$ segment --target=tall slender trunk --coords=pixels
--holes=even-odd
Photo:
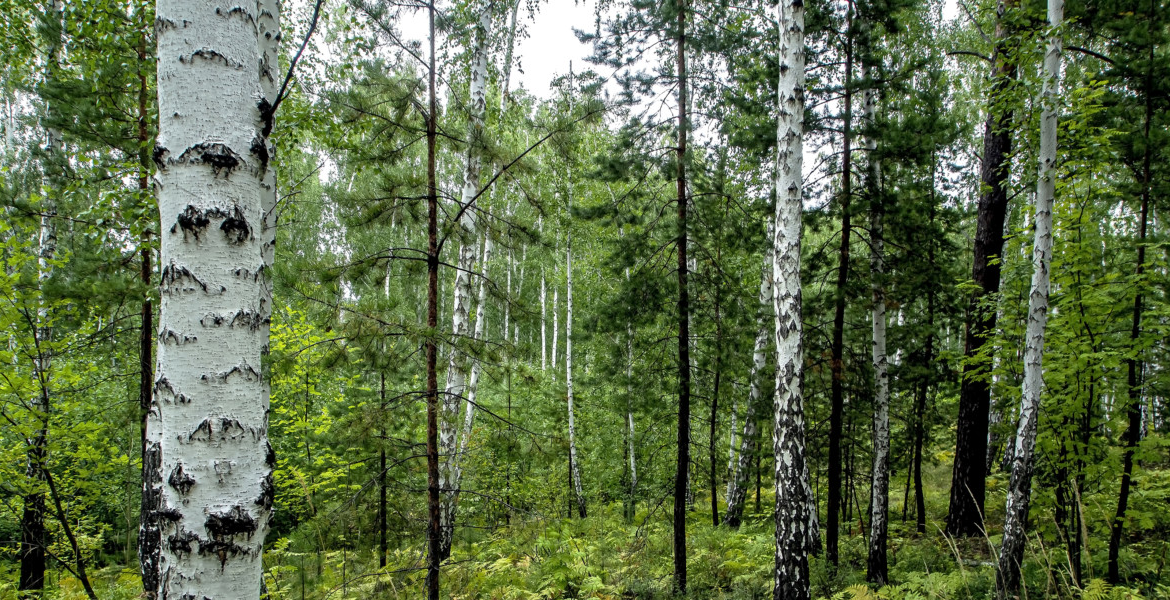
[[[840,526],[842,458],[841,454],[842,424],[844,408],[843,386],[844,380],[844,324],[847,301],[845,288],[848,280],[850,256],[852,183],[852,101],[853,35],[853,6],[851,1],[847,7],[847,14],[844,87],[844,110],[842,119],[843,145],[840,200],[841,220],[839,259],[835,292],[835,303],[831,345],[831,388],[827,485],[827,511],[826,556],[829,562],[836,567],[838,561],[838,539]]]
[[[153,359],[153,346],[156,334],[153,319],[154,311],[150,289],[153,271],[151,263],[152,253],[150,240],[151,232],[148,226],[142,236],[140,255],[141,259],[140,278],[145,290],[142,303],[139,345],[139,411],[141,471],[141,487],[138,553],[144,597],[150,600],[156,597],[159,584],[159,565],[161,545],[161,535],[157,513],[159,506],[161,478],[158,453],[148,452],[147,428],[153,393],[154,368]],[[140,147],[138,183],[139,201],[145,204],[154,200],[150,191],[149,120],[148,105],[150,94],[145,68],[147,57],[145,29],[138,47],[138,94],[137,137]]]
[[[379,487],[378,523],[379,543],[379,569],[385,569],[387,562],[388,548],[387,527],[387,455],[385,447],[387,436],[387,431],[384,424],[387,406],[386,399],[385,372],[379,374],[380,380],[380,419],[383,423],[379,430],[380,437],[379,444],[379,475],[378,479]]]
[[[868,155],[866,165],[866,192],[870,202],[871,291],[872,295],[872,359],[874,370],[873,456],[870,510],[871,523],[867,564],[867,581],[883,586],[888,580],[887,544],[888,526],[889,466],[890,441],[889,436],[889,395],[888,362],[886,347],[886,319],[884,233],[883,226],[884,208],[879,187],[879,165],[875,156],[877,148],[876,138],[871,134],[866,137],[865,145]],[[865,91],[864,113],[867,126],[872,127],[875,119],[877,90],[870,88]],[[867,68],[865,77],[868,81],[871,74]]]
[[[427,572],[425,585],[428,600],[440,600],[439,582],[440,566],[443,559],[441,552],[441,524],[438,414],[440,409],[437,375],[437,360],[438,350],[436,340],[433,334],[426,343],[426,371],[427,427],[426,441],[428,504],[427,553]],[[436,173],[437,114],[436,76],[435,8],[433,3],[428,6],[429,49],[427,133],[427,172],[428,234],[427,329],[433,333],[438,327],[438,270],[440,262],[438,239],[438,195]]]
[[[272,478],[275,456],[267,438],[268,390],[262,370],[268,330],[263,193],[270,157],[268,141],[272,115],[264,98],[258,71],[241,65],[261,65],[262,53],[257,35],[258,6],[225,12],[208,3],[159,0],[157,7],[159,130],[154,156],[158,166],[157,189],[161,223],[161,289],[157,373],[149,422],[151,451],[160,452],[160,475],[166,473],[158,511],[162,524],[159,597],[257,598],[261,579],[260,557],[275,494]]]
[[[552,380],[556,382],[556,367],[558,360],[558,345],[559,323],[558,315],[559,297],[559,290],[554,284],[553,289],[552,311],[553,317],[553,332],[551,344],[550,361],[552,376]]]
[[[637,477],[636,461],[635,428],[633,409],[633,372],[634,350],[634,333],[632,325],[627,321],[627,338],[626,405],[627,454],[629,474],[626,516],[627,520],[632,521],[636,515],[636,503]],[[626,274],[628,280],[629,273],[627,267]]]
[[[1108,557],[1108,580],[1115,584],[1120,583],[1119,555],[1129,498],[1131,492],[1135,450],[1141,438],[1142,408],[1141,376],[1143,369],[1143,363],[1137,354],[1143,309],[1143,297],[1142,290],[1145,268],[1147,231],[1151,198],[1153,146],[1151,142],[1151,125],[1153,118],[1153,102],[1151,96],[1154,80],[1154,44],[1150,43],[1145,88],[1145,104],[1144,129],[1145,147],[1142,166],[1142,182],[1137,263],[1135,274],[1138,289],[1134,301],[1131,333],[1132,355],[1127,359],[1128,415],[1128,426],[1124,436],[1126,443],[1117,509],[1112,521]]]
[[[775,184],[776,202],[773,262],[776,360],[773,441],[775,460],[775,537],[776,546],[773,595],[774,600],[804,600],[810,598],[809,555],[819,543],[815,522],[815,506],[809,482],[809,472],[805,454],[805,420],[802,388],[803,368],[803,339],[801,313],[800,254],[803,195],[802,163],[805,70],[804,39],[804,2],[800,0],[782,0],[778,5],[778,24],[780,32],[778,102],[779,108]]]
[[[743,432],[740,446],[728,484],[726,498],[727,506],[723,522],[730,527],[737,528],[741,523],[747,491],[750,462],[756,454],[757,428],[756,412],[763,396],[763,378],[766,367],[766,349],[774,319],[767,313],[774,313],[773,302],[773,265],[774,249],[772,245],[775,235],[773,217],[769,219],[766,231],[767,246],[765,250],[759,295],[761,313],[758,318],[758,327],[753,350],[753,360],[749,372],[749,394],[745,407]]]
[[[572,318],[573,314],[572,297],[572,243],[571,232],[566,233],[566,316],[565,337],[566,349],[565,358],[568,422],[569,444],[569,463],[571,482],[576,502],[577,511],[580,518],[585,518],[587,513],[581,478],[580,468],[576,444],[576,436],[572,370]],[[571,204],[571,190],[569,203]]]
[[[1002,254],[1010,169],[1012,109],[1008,105],[1008,93],[1016,78],[1017,69],[1009,47],[1011,33],[1005,14],[1018,5],[1018,0],[998,0],[992,80],[984,138],[981,173],[981,189],[973,251],[972,279],[979,289],[972,297],[968,308],[963,371],[949,508],[945,533],[951,536],[981,535],[984,530],[983,522],[990,405],[990,393],[985,364],[976,361],[986,341],[995,333],[996,309],[987,303],[994,303],[999,289],[1000,269],[998,257]]]
[[[468,104],[469,110],[468,140],[464,166],[464,178],[459,207],[459,227],[463,236],[459,252],[458,266],[453,287],[452,322],[452,346],[450,352],[440,425],[440,450],[443,456],[443,464],[440,473],[440,483],[443,493],[440,515],[441,525],[440,551],[443,559],[449,557],[454,531],[454,514],[459,478],[457,427],[459,422],[459,410],[467,390],[467,360],[458,348],[458,341],[469,334],[472,281],[479,241],[477,237],[476,199],[480,192],[480,180],[488,72],[487,44],[491,34],[493,3],[488,2],[479,14],[472,57]]]
[[[1022,394],[1006,503],[1004,531],[997,573],[997,595],[1000,600],[1016,597],[1020,590],[1020,575],[1024,551],[1033,466],[1033,455],[1036,439],[1041,397],[1044,384],[1042,364],[1047,314],[1053,239],[1053,208],[1055,197],[1057,146],[1057,122],[1062,38],[1057,31],[1063,20],[1064,0],[1048,0],[1047,8],[1050,32],[1044,66],[1044,80],[1040,101],[1041,107],[1039,162],[1034,223],[1035,235],[1033,258],[1034,270],[1029,301]]]
[[[686,164],[688,116],[687,109],[686,33],[687,0],[680,0],[677,5],[676,64],[678,80],[678,125],[676,154],[677,222],[678,320],[678,372],[679,396],[677,438],[677,457],[674,488],[673,547],[674,566],[673,587],[676,593],[685,595],[687,586],[686,501],[689,480],[690,412],[690,352],[687,241],[687,197]]]
[[[64,161],[60,132],[47,126],[43,168],[40,230],[38,244],[38,285],[40,291],[33,334],[34,348],[33,374],[37,385],[37,393],[30,403],[32,407],[33,433],[26,441],[26,473],[30,490],[25,496],[21,524],[20,569],[18,588],[21,597],[37,595],[44,587],[48,538],[44,520],[46,509],[45,491],[51,400],[52,335],[51,314],[44,286],[52,275],[57,245],[57,183],[59,167]],[[49,79],[56,74],[61,43],[62,7],[60,0],[49,0],[45,17],[51,20],[48,47],[45,57],[45,69]],[[45,122],[51,117],[54,107],[46,101]]]
[[[714,314],[716,331],[715,340],[715,369],[713,385],[709,426],[709,454],[710,458],[709,473],[709,483],[711,498],[712,520],[713,527],[717,527],[720,523],[718,504],[717,466],[717,428],[718,410],[721,376],[721,347],[722,335],[719,294],[718,285],[714,297]],[[717,249],[717,262],[719,253]]]

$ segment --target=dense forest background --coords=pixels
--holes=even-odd
[[[515,86],[519,41],[566,0],[449,0],[439,3],[330,0],[282,5],[265,98],[276,100],[259,148],[275,177],[274,256],[266,265],[272,304],[251,326],[270,333],[259,379],[271,393],[266,432],[277,462],[268,490],[272,513],[263,542],[261,594],[270,599],[422,598],[431,564],[449,598],[759,598],[772,596],[777,571],[778,449],[773,243],[777,224],[778,84],[786,75],[784,5],[804,8],[803,201],[800,254],[804,452],[818,535],[808,566],[812,598],[983,598],[998,593],[1031,598],[1170,598],[1170,353],[1170,238],[1170,5],[1160,0],[1068,0],[1062,21],[1034,0],[813,0],[802,2],[599,0],[573,40],[593,48],[588,61],[568,64],[547,90]],[[181,558],[174,540],[143,524],[148,426],[162,396],[177,405],[182,395],[154,370],[165,353],[189,343],[158,314],[181,277],[161,249],[175,215],[160,216],[155,181],[170,159],[159,143],[159,38],[175,28],[144,0],[0,0],[0,206],[0,331],[0,597],[118,599],[155,595],[159,582],[143,576],[146,533]],[[1038,188],[1048,173],[1054,183],[1043,372],[1032,450],[1020,418],[1026,371]],[[428,489],[428,355],[437,363],[442,525],[432,528]],[[1004,579],[1008,498],[1024,499],[1019,582]],[[1041,128],[1046,107],[1059,124],[1048,172]],[[437,267],[437,314],[428,315],[428,268]],[[1044,69],[1055,39],[1059,50],[1055,80]],[[222,179],[235,167],[205,159]],[[164,470],[170,488],[192,487]]]

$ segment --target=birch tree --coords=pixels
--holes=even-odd
[[[572,372],[572,320],[573,314],[572,291],[572,243],[571,232],[566,233],[566,312],[565,339],[566,347],[565,358],[568,422],[569,446],[569,462],[570,474],[579,517],[584,519],[587,513],[585,500],[582,486],[580,469],[576,444],[576,437]]]
[[[46,506],[45,490],[52,391],[52,316],[44,289],[52,274],[57,251],[57,199],[58,169],[64,160],[61,133],[52,127],[45,127],[44,170],[41,181],[41,215],[37,247],[37,282],[39,290],[33,327],[34,352],[33,367],[36,395],[29,403],[33,419],[30,435],[25,440],[26,475],[31,489],[24,497],[21,519],[20,572],[17,589],[21,592],[33,592],[44,589],[48,538],[45,522]],[[44,68],[47,78],[57,73],[62,43],[62,6],[59,0],[50,0],[46,9],[47,48],[44,57]],[[49,122],[55,107],[47,102],[43,122]]]
[[[888,363],[886,345],[886,304],[884,284],[884,252],[883,207],[878,181],[880,165],[876,162],[877,140],[871,132],[864,141],[868,156],[865,176],[867,193],[870,197],[870,226],[872,315],[872,360],[874,371],[873,459],[872,465],[870,531],[867,565],[867,581],[883,586],[888,580],[887,550],[890,434],[889,429],[889,396]],[[863,113],[866,124],[872,129],[875,118],[877,90],[870,88],[865,91]],[[867,68],[865,79],[869,79],[870,73]]]
[[[227,12],[213,3],[159,0],[156,11],[158,26],[159,137],[154,156],[159,168],[156,181],[161,223],[161,294],[157,374],[149,426],[149,449],[161,466],[152,484],[160,489],[158,513],[161,520],[160,597],[256,598],[259,594],[262,549],[275,493],[271,476],[275,459],[267,438],[268,396],[260,366],[267,333],[264,281],[262,182],[268,172],[271,113],[265,109],[257,68],[262,59],[256,26],[256,7],[237,7]]]
[[[780,29],[777,150],[775,184],[776,200],[773,243],[773,302],[775,318],[774,340],[777,350],[775,381],[773,447],[775,458],[775,561],[773,599],[778,600],[802,600],[811,597],[808,554],[816,545],[817,532],[812,525],[814,511],[805,453],[805,421],[802,389],[803,353],[801,310],[800,249],[803,200],[802,153],[805,81],[804,31],[804,4],[802,0],[782,0],[778,5],[778,25]]]
[[[480,192],[481,149],[484,132],[488,67],[487,45],[491,30],[494,2],[488,2],[480,12],[476,29],[475,45],[472,51],[468,107],[469,111],[468,141],[464,167],[464,179],[459,206],[459,228],[463,241],[460,248],[453,293],[451,338],[455,341],[468,335],[471,304],[472,276],[476,261],[477,250],[475,201]],[[454,528],[453,515],[458,485],[458,452],[457,441],[460,405],[466,392],[467,377],[466,360],[454,344],[450,350],[441,422],[440,451],[444,458],[440,476],[440,485],[443,495],[440,517],[441,524],[440,553],[443,559],[449,556]]]
[[[1060,31],[1064,9],[1063,0],[1048,0],[1047,9],[1050,30],[1044,64],[1044,78],[1040,101],[1041,107],[1039,163],[1035,201],[1033,267],[1025,344],[1024,375],[1018,425],[1012,458],[1012,467],[1006,502],[1004,532],[999,555],[997,577],[997,597],[1001,600],[1016,597],[1019,591],[1021,566],[1023,561],[1036,439],[1041,397],[1044,385],[1042,364],[1048,304],[1053,242],[1053,209],[1055,198],[1059,83],[1062,43]]]
[[[774,319],[769,313],[774,313],[773,302],[773,289],[774,249],[772,243],[775,238],[774,222],[770,217],[767,230],[768,245],[765,250],[759,294],[761,312],[754,344],[752,362],[749,372],[749,395],[745,406],[743,432],[738,452],[733,454],[734,462],[727,486],[726,499],[727,506],[723,522],[730,527],[738,527],[741,523],[748,484],[748,475],[751,460],[756,454],[757,427],[755,413],[763,394],[763,378],[766,367],[766,351]]]

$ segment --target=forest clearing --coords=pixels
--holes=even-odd
[[[0,330],[0,598],[113,600],[570,599],[1170,599],[1170,238],[1162,208],[1170,210],[1170,3],[1159,0],[219,0],[1,0]]]

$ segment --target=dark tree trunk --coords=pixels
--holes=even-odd
[[[674,495],[673,536],[674,571],[673,587],[676,593],[686,594],[687,570],[686,523],[690,435],[690,367],[689,344],[689,300],[687,282],[687,208],[685,159],[687,148],[687,80],[685,46],[686,42],[686,0],[681,0],[678,6],[676,39],[678,80],[678,146],[676,150],[677,160],[677,222],[678,316],[679,321],[678,344],[679,405],[678,409],[677,458]]]
[[[379,538],[379,568],[385,568],[387,563],[388,546],[387,535],[387,490],[386,486],[387,468],[387,457],[385,448],[387,433],[385,426],[386,410],[386,401],[385,372],[380,374],[380,391],[381,409],[380,420],[383,424],[380,428],[379,473],[379,503],[378,516]]]
[[[712,520],[714,527],[718,527],[720,522],[718,503],[717,466],[716,450],[718,405],[721,379],[721,332],[719,292],[717,287],[714,299],[714,310],[716,331],[715,342],[715,368],[709,427],[709,453],[710,457],[709,480],[711,498]]]
[[[838,542],[840,525],[839,518],[844,508],[841,502],[842,453],[841,444],[844,405],[843,390],[844,368],[843,362],[844,346],[843,338],[846,303],[846,287],[849,270],[851,226],[851,148],[853,40],[853,11],[851,2],[847,9],[843,129],[843,148],[840,202],[841,216],[841,226],[839,260],[835,294],[835,307],[831,347],[831,399],[829,433],[826,544],[826,558],[833,567],[838,564]]]
[[[142,465],[141,470],[142,493],[140,503],[140,516],[138,554],[145,598],[149,600],[156,597],[159,584],[159,562],[161,538],[156,512],[159,507],[159,497],[154,485],[161,484],[160,463],[157,452],[152,455],[147,444],[147,421],[153,398],[153,350],[154,334],[152,297],[150,293],[152,273],[149,227],[142,239],[140,277],[145,292],[141,312],[139,359],[139,415]],[[137,127],[138,141],[140,145],[138,185],[140,201],[147,202],[150,195],[149,177],[151,160],[149,153],[150,144],[148,103],[149,91],[146,73],[141,69],[146,63],[146,39],[143,35],[138,50],[139,81]]]
[[[1142,400],[1141,387],[1142,361],[1135,355],[1127,359],[1128,376],[1127,380],[1129,401],[1128,414],[1128,426],[1124,436],[1126,445],[1123,461],[1123,469],[1116,513],[1112,522],[1108,556],[1108,580],[1114,584],[1120,584],[1119,554],[1131,487],[1135,451],[1141,437],[1141,416]],[[1135,272],[1138,289],[1134,299],[1131,338],[1135,351],[1141,332],[1141,322],[1143,309],[1142,280],[1144,269],[1147,231],[1152,182],[1151,177],[1152,147],[1150,137],[1153,108],[1150,92],[1153,82],[1154,47],[1151,43],[1146,80],[1145,100],[1144,135],[1146,141],[1142,169],[1142,183],[1137,264]]]
[[[990,403],[990,392],[986,364],[972,362],[995,331],[996,309],[986,304],[994,301],[1000,282],[1000,267],[998,259],[1002,253],[1010,171],[1012,109],[1005,106],[1007,93],[1016,78],[1016,65],[1007,46],[1010,32],[1004,14],[1018,5],[1018,0],[1001,0],[998,6],[992,87],[985,130],[981,172],[982,192],[978,205],[977,229],[974,241],[972,278],[979,290],[971,299],[968,309],[964,355],[967,360],[963,368],[955,454],[946,531],[950,536],[970,536],[983,534],[983,520]]]
[[[438,442],[438,416],[439,404],[437,374],[437,350],[436,341],[433,336],[427,339],[426,356],[427,437],[426,441],[428,484],[428,545],[426,587],[428,600],[439,600],[439,574],[441,559],[439,465]],[[436,94],[435,8],[432,3],[429,7],[429,31],[430,55],[428,77],[427,149],[428,250],[427,259],[428,271],[427,326],[432,333],[438,327],[438,269],[440,260],[439,253],[437,220],[438,208],[436,169],[437,113],[438,108]]]

